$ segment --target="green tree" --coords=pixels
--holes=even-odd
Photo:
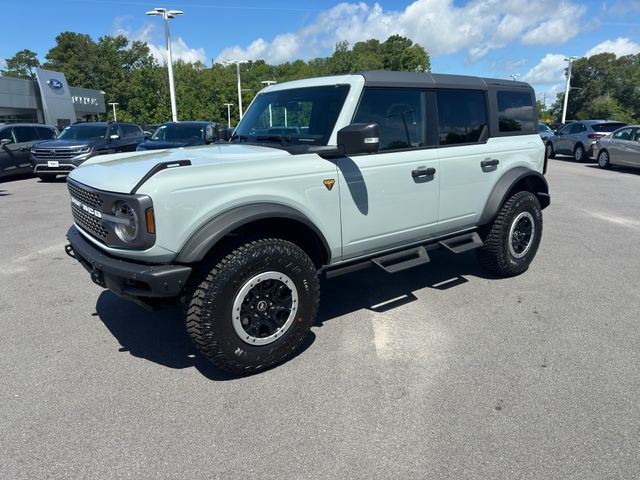
[[[34,69],[40,66],[40,62],[37,57],[37,53],[27,49],[23,49],[16,53],[13,57],[6,59],[6,68],[1,72],[5,76],[20,78],[35,78],[35,74]]]

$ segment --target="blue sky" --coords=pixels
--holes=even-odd
[[[163,57],[163,31],[160,19],[144,15],[146,11],[158,6],[184,10],[186,14],[170,23],[175,54],[187,60],[218,61],[228,58],[262,58],[275,64],[292,59],[328,55],[338,40],[357,41],[370,38],[385,39],[394,32],[406,36],[419,43],[430,53],[433,72],[467,74],[507,78],[513,73],[532,83],[539,93],[548,92],[547,100],[551,101],[563,83],[564,58],[569,55],[582,56],[609,50],[619,55],[640,52],[640,0],[483,0],[347,1],[311,0],[294,2],[281,0],[260,1],[252,0],[219,1],[197,0],[162,2],[142,0],[71,0],[18,2],[5,0],[3,7],[3,26],[0,32],[0,60],[12,56],[17,50],[28,48],[37,52],[42,58],[55,43],[55,35],[66,30],[87,33],[97,39],[101,35],[120,33],[147,42],[156,57]]]

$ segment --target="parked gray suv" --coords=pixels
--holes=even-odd
[[[24,124],[0,124],[0,177],[4,177],[28,173],[32,171],[30,160],[30,150],[32,146],[38,142],[55,138],[57,134],[56,128],[47,125],[26,123]]]
[[[574,160],[579,162],[594,157],[594,147],[598,139],[626,125],[625,123],[605,120],[585,120],[570,123],[564,126],[546,141],[546,152],[548,158],[555,158],[555,154],[561,154],[573,156]]]

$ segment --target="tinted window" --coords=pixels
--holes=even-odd
[[[0,140],[7,139],[12,141],[13,142],[14,140],[11,129],[9,128],[7,128],[3,130],[0,130]]]
[[[26,142],[31,142],[37,140],[38,136],[34,127],[20,126],[15,126],[13,128],[17,143]]]
[[[593,130],[597,132],[609,133],[614,131],[626,125],[625,123],[607,123],[605,124],[596,124],[592,125]]]
[[[44,140],[49,139],[54,139],[56,135],[55,131],[53,129],[46,127],[35,127],[37,131],[39,138]]]
[[[618,131],[613,134],[613,137],[618,140],[631,140],[632,138],[632,128],[625,128]]]
[[[552,132],[552,130],[545,124],[538,124],[539,132],[541,133],[545,133]]]
[[[122,136],[118,128],[118,126],[114,125],[113,125],[109,127],[109,129],[108,136],[110,137],[114,135]]]
[[[586,128],[583,124],[575,123],[569,126],[570,129],[568,133],[571,134],[577,134],[581,133],[586,130]]]
[[[525,132],[535,131],[535,123],[534,108],[531,94],[527,92],[497,91],[497,98],[498,108],[499,132],[514,132],[527,131]]]
[[[336,85],[271,91],[259,94],[255,99],[235,131],[232,141],[271,142],[316,145],[326,145],[330,137],[349,90],[349,85]]]
[[[439,123],[439,143],[444,145],[479,142],[483,129],[488,128],[485,98],[484,92],[468,90],[439,90],[437,94],[438,115]]]
[[[417,147],[426,145],[425,110],[425,93],[417,90],[387,89],[366,89],[363,96],[354,119],[354,123],[377,123],[379,127],[380,150],[388,150]]]
[[[125,137],[131,137],[138,136],[142,135],[142,134],[141,130],[137,127],[138,126],[125,124],[120,126],[122,130]]]

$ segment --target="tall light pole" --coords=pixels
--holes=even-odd
[[[169,82],[170,95],[172,114],[172,120],[177,123],[177,112],[175,92],[172,63],[172,54],[168,20],[184,14],[184,12],[179,10],[168,10],[164,8],[155,8],[154,10],[146,12],[147,15],[154,16],[162,16],[164,21],[164,26],[167,49],[167,63]]]
[[[270,127],[274,126],[273,125],[272,106],[270,102],[269,107],[269,117]],[[267,87],[268,87],[276,83],[278,83],[274,80],[266,80],[259,83],[261,83]]]
[[[241,120],[243,116],[241,87],[240,64],[249,63],[245,60],[229,60],[224,62],[225,66],[226,65],[236,64],[237,76],[237,84],[238,96],[239,118]]]
[[[117,106],[120,104],[116,102],[109,102],[109,106],[110,104],[113,108],[114,123],[116,120],[117,122],[116,110],[116,106]]]
[[[227,106],[228,116],[228,127],[231,127],[230,113],[231,107],[234,104],[230,103],[226,103],[223,105]]]
[[[566,120],[566,116],[570,86],[571,79],[572,65],[573,60],[575,60],[579,57],[572,56],[563,59],[568,62],[568,68],[566,84],[563,104],[562,121],[561,123],[564,124]]]

